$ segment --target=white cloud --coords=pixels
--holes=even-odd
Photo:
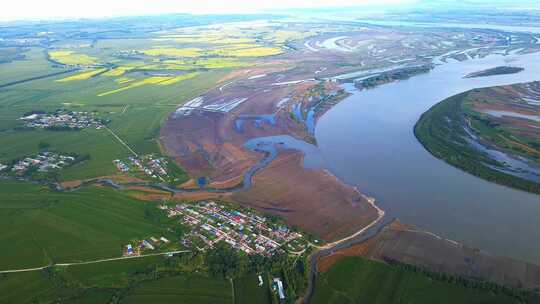
[[[374,4],[386,4],[391,5],[415,2],[415,0],[246,0],[117,0],[17,0],[4,3],[0,11],[0,20],[33,19],[71,18],[82,17],[99,17],[141,15],[168,13],[190,13],[201,14],[232,13],[246,13],[255,12],[266,9],[297,8],[333,7],[348,6],[356,6]]]

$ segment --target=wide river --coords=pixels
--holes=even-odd
[[[432,72],[403,81],[389,84],[367,91],[351,90],[353,95],[340,103],[320,118],[316,127],[315,134],[327,167],[334,174],[347,183],[357,186],[363,192],[376,198],[379,206],[386,210],[389,215],[397,217],[403,221],[474,247],[485,249],[493,253],[530,261],[540,264],[540,196],[516,190],[485,181],[455,168],[432,156],[414,137],[413,128],[420,115],[433,105],[450,96],[474,88],[540,80],[540,54],[524,55],[493,55],[489,57],[458,62],[450,59],[448,63],[437,66]],[[516,74],[477,78],[462,78],[469,73],[506,64],[524,67],[526,71]]]

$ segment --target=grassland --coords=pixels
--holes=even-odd
[[[317,280],[313,303],[323,303],[327,304],[336,303],[379,303],[383,304],[400,303],[414,303],[419,304],[426,303],[453,303],[487,303],[485,304],[519,303],[519,301],[501,294],[494,294],[485,290],[468,288],[452,283],[434,280],[422,274],[408,271],[384,264],[355,257],[348,257],[338,262],[327,272],[320,275]]]
[[[448,163],[472,174],[493,182],[535,193],[540,193],[540,185],[532,181],[525,179],[493,169],[493,167],[500,167],[503,165],[493,159],[470,144],[466,139],[468,135],[464,127],[468,125],[465,120],[463,103],[471,92],[466,92],[451,97],[437,104],[423,114],[415,126],[414,131],[416,137],[428,151],[436,157],[441,159]],[[492,127],[488,126],[485,121],[476,119],[472,124],[474,128],[480,130],[482,133],[489,134],[496,130]],[[472,115],[467,117],[475,118]]]

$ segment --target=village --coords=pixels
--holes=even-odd
[[[194,203],[184,203],[178,204],[173,207],[166,205],[160,205],[159,209],[164,210],[169,218],[180,217],[179,223],[190,230],[175,244],[163,236],[157,237],[151,236],[146,239],[134,240],[125,246],[123,256],[139,255],[146,250],[152,250],[171,249],[177,245],[202,251],[213,248],[216,243],[223,241],[235,249],[250,254],[260,254],[268,257],[278,253],[302,254],[309,243],[301,233],[294,231],[279,223],[274,223],[265,217],[245,209],[240,210],[224,204],[219,204],[213,201],[202,201]]]
[[[4,172],[9,170],[15,174],[22,175],[34,169],[39,172],[49,172],[62,169],[72,164],[76,161],[76,157],[68,155],[64,155],[51,152],[41,152],[39,154],[22,159],[14,162],[12,166],[0,164],[0,172]]]
[[[127,160],[123,160],[117,159],[113,160],[113,164],[116,166],[117,170],[123,173],[134,172],[140,172],[144,174],[149,177],[165,182],[171,178],[169,173],[167,169],[168,165],[168,161],[164,157],[158,158],[151,154],[137,157],[133,156],[128,157]]]
[[[37,128],[53,130],[80,130],[92,127],[99,129],[103,128],[102,122],[97,118],[95,113],[68,111],[62,109],[49,113],[38,111],[31,112],[19,119],[25,123],[25,127],[30,128]]]
[[[182,244],[187,247],[196,247],[200,250],[213,247],[216,243],[223,241],[232,247],[247,254],[258,254],[266,256],[271,256],[278,252],[286,252],[296,254],[304,252],[308,243],[301,233],[293,231],[281,224],[275,223],[264,217],[246,209],[240,210],[224,204],[219,204],[213,201],[202,201],[190,204],[185,203],[174,206],[161,205],[160,209],[167,211],[169,217],[181,217],[180,223],[191,228],[191,233],[182,240]]]

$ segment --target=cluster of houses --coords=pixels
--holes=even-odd
[[[146,175],[150,177],[158,179],[162,181],[166,181],[169,177],[168,173],[166,168],[168,164],[166,158],[157,158],[150,154],[151,155],[139,156],[141,157],[130,156],[127,161],[125,161],[118,159],[113,160],[113,164],[116,166],[117,170],[123,173],[133,171],[137,171],[142,172]]]
[[[201,244],[202,247],[196,246],[201,250],[213,247],[217,242],[224,241],[232,247],[248,254],[258,254],[270,256],[279,251],[287,250],[295,252],[303,251],[307,244],[301,233],[293,231],[282,225],[272,223],[264,217],[247,210],[240,211],[213,201],[204,201],[192,204],[177,204],[174,208],[162,204],[160,208],[167,211],[169,217],[180,216],[183,224],[192,228],[189,239],[185,239],[181,242],[188,247],[195,243]]]
[[[11,167],[11,171],[18,174],[23,174],[32,168],[36,168],[40,172],[48,172],[58,170],[70,165],[76,160],[73,156],[65,155],[61,155],[56,153],[50,152],[42,152],[34,156],[27,157],[14,163]],[[10,167],[5,165],[0,165],[0,171],[5,170]]]
[[[79,130],[94,127],[98,129],[104,128],[102,124],[97,118],[95,113],[85,112],[78,112],[72,111],[58,110],[52,113],[38,112],[34,112],[20,118],[24,123],[27,128],[57,129],[66,129]]]
[[[172,243],[168,239],[162,236],[159,239],[155,237],[151,236],[148,240],[144,239],[136,242],[138,246],[133,247],[132,244],[126,244],[123,254],[125,256],[139,256],[142,250],[154,250],[160,247]]]

